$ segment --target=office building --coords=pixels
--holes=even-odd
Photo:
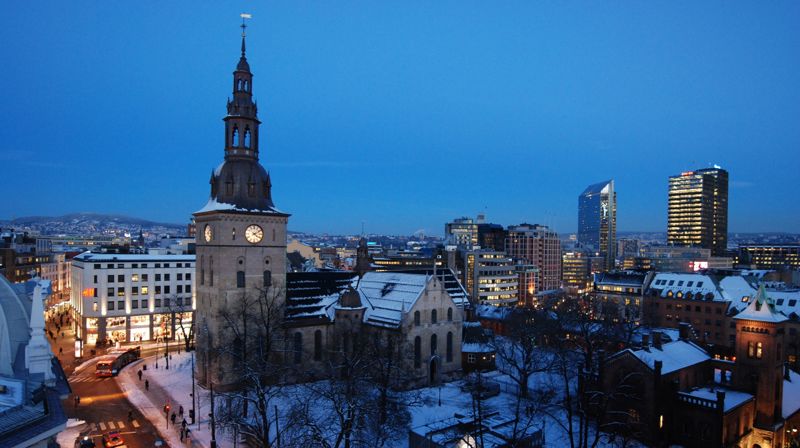
[[[463,249],[469,250],[478,245],[478,223],[471,218],[465,217],[455,219],[451,222],[445,224],[445,241],[449,244],[454,245]]]
[[[577,251],[567,251],[562,254],[562,277],[564,286],[570,292],[574,294],[582,294],[588,290],[591,284],[590,263],[589,257],[585,252]]]
[[[535,292],[558,289],[561,285],[561,247],[559,238],[557,233],[546,226],[535,224],[522,224],[514,226],[509,226],[505,247],[506,254],[516,261],[521,260],[523,264],[530,264],[536,266],[539,270],[539,281],[536,285]]]
[[[86,345],[95,346],[99,341],[116,342],[133,342],[169,339],[181,340],[192,337],[192,325],[195,306],[194,292],[195,255],[185,255],[106,254],[86,252],[72,259],[71,272],[71,307],[76,323],[76,337]]]
[[[669,245],[700,247],[710,249],[713,256],[719,256],[725,254],[727,247],[728,215],[728,172],[720,167],[716,167],[685,172],[669,178],[667,241]]]
[[[800,269],[800,244],[748,244],[739,247],[739,264],[748,265],[758,269]]]
[[[502,252],[504,249],[505,240],[507,233],[503,226],[498,224],[484,223],[479,223],[477,228],[478,230],[478,245],[483,249],[487,249]]]
[[[597,253],[606,260],[606,266],[613,267],[616,249],[616,213],[617,203],[613,179],[588,186],[578,198],[578,242]]]
[[[485,303],[497,305],[515,305],[518,300],[518,277],[515,271],[515,262],[503,252],[481,249],[466,252],[465,256],[466,262],[466,276],[465,286],[470,296],[472,303]]]

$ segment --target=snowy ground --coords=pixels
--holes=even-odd
[[[183,405],[185,418],[189,421],[188,411],[191,407],[191,384],[192,378],[190,353],[174,354],[170,363],[170,370],[166,370],[160,360],[160,370],[153,369],[153,358],[148,358],[123,370],[117,379],[130,400],[151,421],[157,426],[171,447],[188,446],[180,442],[178,429],[171,426],[167,431],[162,408],[168,400],[174,412]],[[473,406],[470,393],[462,391],[463,380],[444,384],[440,387],[431,387],[418,390],[419,405],[411,407],[411,428],[452,417],[456,414],[469,415]],[[491,372],[484,377],[501,385],[501,393],[497,396],[486,399],[483,405],[484,412],[500,411],[506,413],[512,413],[516,387],[510,378],[498,372]],[[199,424],[192,425],[193,446],[210,447],[211,434],[209,418],[210,406],[208,390],[197,387],[200,404],[197,414],[200,418]],[[563,413],[556,412],[549,416],[543,415],[536,425],[537,429],[543,429],[547,446],[561,447],[570,445],[568,435],[555,419],[567,420]],[[276,399],[275,404],[283,411],[305,390],[299,386],[287,386],[283,397]],[[531,379],[531,388],[559,380],[546,374],[540,374]],[[216,434],[218,446],[234,447],[231,435],[218,430]],[[150,380],[151,387],[147,393],[142,382],[135,375],[143,363],[149,365],[144,377]],[[616,445],[603,438],[598,447],[610,447]],[[407,447],[407,438],[402,439],[397,446]],[[639,446],[634,443],[627,446]]]
[[[184,353],[172,355],[169,371],[164,368],[163,359],[159,360],[159,369],[154,369],[154,357],[146,358],[122,370],[117,380],[128,398],[156,427],[171,447],[190,446],[185,442],[180,441],[180,423],[182,419],[178,417],[175,425],[169,424],[168,429],[162,407],[169,401],[172,411],[177,413],[181,405],[184,409],[184,418],[190,423],[189,411],[192,407],[191,391],[192,392],[191,353]],[[199,418],[195,425],[190,425],[192,440],[191,446],[206,447],[210,446],[211,436],[209,416],[210,408],[208,393],[204,389],[197,387],[196,391],[200,400],[196,413]],[[233,440],[225,434],[218,431],[216,437],[219,446],[233,446]],[[144,381],[139,381],[135,373],[146,363],[148,367],[142,378],[150,381],[150,390],[145,392]]]

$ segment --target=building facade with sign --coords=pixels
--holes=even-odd
[[[192,325],[195,306],[195,255],[165,255],[109,254],[86,252],[73,258],[71,269],[71,280],[72,286],[70,303],[75,317],[76,335],[85,346],[93,346],[101,342],[113,343],[159,341],[165,338],[180,340],[192,337]]]

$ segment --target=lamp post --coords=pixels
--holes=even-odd
[[[211,421],[211,435],[210,448],[216,448],[217,446],[215,436],[215,412],[214,399],[213,386],[213,382],[210,382],[210,391],[211,411],[209,414]]]
[[[195,408],[195,398],[196,394],[195,387],[194,356],[194,352],[192,352],[191,355],[192,382],[192,394],[191,392],[192,400],[192,406],[190,414],[191,423],[194,424],[195,422],[196,409]]]

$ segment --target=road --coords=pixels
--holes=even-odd
[[[127,400],[113,377],[101,378],[96,378],[94,374],[94,361],[84,369],[68,378],[74,394],[80,397],[80,404],[75,408],[74,401],[70,404],[65,403],[67,415],[71,418],[78,418],[87,422],[89,433],[100,447],[101,435],[112,430],[120,431],[128,448],[153,447],[157,439],[160,439],[156,430]],[[131,410],[133,414],[133,420],[128,420],[128,414]]]
[[[114,430],[121,432],[128,448],[154,447],[157,440],[161,439],[155,427],[145,418],[128,401],[114,378],[96,378],[94,374],[95,370],[95,361],[89,361],[79,371],[75,372],[76,367],[84,360],[74,358],[74,335],[68,323],[58,331],[53,318],[47,325],[47,330],[51,330],[56,338],[49,338],[53,353],[58,357],[62,364],[73,392],[62,404],[68,417],[87,421],[87,427],[85,432],[94,439],[98,447],[102,446],[101,435]],[[148,348],[141,351],[143,356],[156,354],[156,348]],[[76,408],[74,400],[75,395],[80,397],[80,403]],[[171,344],[170,351],[178,349]],[[129,411],[133,418],[129,420]],[[164,352],[163,346],[159,352]]]

